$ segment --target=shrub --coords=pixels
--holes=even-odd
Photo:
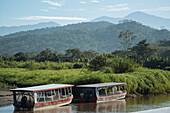
[[[105,73],[113,73],[112,68],[110,67],[105,67],[104,70]]]
[[[82,68],[83,66],[83,64],[77,63],[73,65],[74,70],[75,69]]]
[[[166,70],[170,71],[170,65],[169,67],[165,67],[164,70]]]
[[[128,58],[114,57],[116,58],[107,59],[106,65],[107,67],[111,67],[112,71],[112,72],[117,73],[134,72],[132,71],[134,71],[141,66],[137,63],[133,61],[133,59]]]
[[[74,85],[81,84],[99,83],[114,82],[125,82],[127,83],[126,88],[128,94],[157,94],[161,93],[170,92],[170,71],[161,70],[155,69],[139,68],[139,70],[134,72],[120,74],[106,73],[99,71],[93,71],[91,72],[85,69],[84,70],[89,72],[90,73],[85,72],[80,69],[60,70],[32,70],[32,71],[24,69],[18,68],[0,68],[0,82],[3,83],[14,85],[14,84],[18,86],[19,87],[31,86],[45,84],[57,83],[72,84],[76,84]]]
[[[164,69],[166,67],[170,66],[170,58],[156,57],[149,57],[151,58],[147,58],[144,62],[144,65],[142,66],[154,69]]]
[[[97,56],[89,62],[89,66],[91,70],[97,71],[102,69],[106,64],[106,57],[103,55],[99,55]]]

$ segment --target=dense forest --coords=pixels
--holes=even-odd
[[[118,43],[116,43],[120,40],[117,38],[120,32],[129,29],[133,32],[134,32],[137,37],[133,44],[133,45],[137,44],[140,40],[145,39],[150,43],[160,39],[169,39],[170,37],[170,31],[169,31],[165,29],[159,30],[151,28],[152,27],[145,26],[140,23],[133,21],[126,20],[118,24],[114,24],[107,22],[91,22],[75,24],[65,26],[61,27],[56,27],[40,29],[20,32],[0,37],[0,54],[7,53],[11,53],[13,54],[19,52],[39,52],[47,48],[48,48],[53,51],[57,51],[62,52],[67,49],[80,48],[81,51],[93,50],[99,53],[109,53],[119,49],[121,45]]]

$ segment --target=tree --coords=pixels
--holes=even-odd
[[[97,53],[96,52],[92,50],[87,50],[89,51],[84,51],[82,52],[83,56],[87,59],[90,59],[95,57]]]
[[[128,50],[133,44],[133,42],[137,36],[132,34],[134,33],[129,30],[124,31],[126,32],[122,31],[120,31],[120,33],[118,37],[119,39],[120,37],[120,43],[122,46],[123,50]]]
[[[23,52],[19,52],[15,54],[14,57],[16,58],[13,58],[17,61],[24,61],[28,60],[28,56],[24,53]]]
[[[145,38],[144,40],[142,40],[135,46],[131,48],[130,47],[130,51],[134,54],[137,54],[138,56],[142,56],[144,59],[154,55],[156,51],[156,49],[155,49],[152,47],[151,47],[149,43],[148,44]]]
[[[72,49],[68,49],[66,50],[66,54],[64,54],[68,57],[70,57],[72,62],[75,62],[73,61],[77,60],[82,57],[82,51],[81,53],[80,49],[76,48]]]
[[[89,66],[90,68],[91,69],[95,71],[102,69],[105,65],[106,67],[106,57],[103,55],[98,55],[88,63],[91,65]]]
[[[50,50],[48,49],[46,49],[42,51],[35,57],[35,60],[39,62],[50,61],[58,61],[59,60],[55,53],[54,53]]]

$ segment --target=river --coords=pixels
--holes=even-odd
[[[134,112],[146,110],[155,109],[161,108],[170,107],[170,94],[166,94],[168,95],[154,95],[144,96],[133,98],[128,98],[121,100],[111,102],[97,103],[99,104],[93,103],[73,103],[69,105],[52,109],[46,109],[35,111],[33,112],[36,113],[92,113],[96,112],[100,113],[107,113],[118,112],[116,113]],[[10,105],[6,106],[0,107],[0,113],[32,113],[30,112],[14,112],[14,108],[13,105]]]

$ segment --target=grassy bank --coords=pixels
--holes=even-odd
[[[0,82],[2,83],[6,82],[4,83],[14,84],[21,87],[38,85],[43,84],[59,83],[76,84],[74,85],[81,84],[97,83],[106,82],[127,82],[126,89],[129,95],[133,93],[138,94],[157,94],[161,93],[170,92],[170,71],[156,70],[155,69],[139,68],[138,71],[133,72],[129,73],[118,74],[108,73],[104,73],[99,71],[95,71],[91,72],[85,69],[84,70],[80,69],[76,69],[56,70],[31,70],[19,68],[0,68]]]

